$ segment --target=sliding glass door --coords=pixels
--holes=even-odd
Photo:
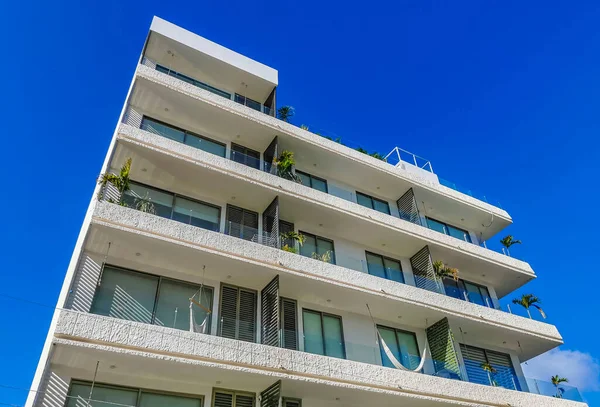
[[[304,351],[306,352],[345,359],[345,348],[343,336],[341,317],[316,311],[303,309],[303,316],[304,338]]]

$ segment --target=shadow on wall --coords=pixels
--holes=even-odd
[[[42,392],[38,393],[37,399],[33,406],[52,407],[64,407],[69,388],[69,383],[50,370],[48,370],[43,384],[40,389]]]
[[[83,312],[89,312],[91,308],[97,284],[101,269],[101,262],[94,260],[88,255],[84,253],[76,273],[76,277],[72,286],[73,292],[70,293],[67,303],[67,308]]]

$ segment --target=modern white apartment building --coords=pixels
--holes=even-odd
[[[536,277],[528,263],[486,248],[484,243],[513,222],[506,211],[441,184],[430,163],[395,148],[386,162],[276,118],[277,71],[163,20],[154,18],[101,173],[118,174],[130,158],[129,188],[120,188],[119,180],[99,187],[93,195],[63,286],[27,403],[27,407],[122,406],[242,407],[259,406],[402,406],[421,407],[456,406],[585,406],[576,389],[524,378],[520,364],[564,343],[555,326],[500,310],[499,300]],[[458,279],[439,276],[439,261],[458,272]],[[284,160],[287,151],[294,153],[294,166]]]

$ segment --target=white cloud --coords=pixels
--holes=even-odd
[[[600,390],[600,363],[589,354],[574,350],[562,350],[557,348],[536,357],[527,362],[522,364],[522,366],[525,376],[546,381],[550,381],[551,376],[558,375],[569,379],[569,385],[577,387],[583,391],[596,391]]]

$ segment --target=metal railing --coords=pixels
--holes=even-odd
[[[392,165],[397,166],[401,162],[405,162],[415,166],[429,172],[434,173],[432,166],[430,161],[408,151],[400,148],[396,146],[392,151],[385,156],[385,161]]]

